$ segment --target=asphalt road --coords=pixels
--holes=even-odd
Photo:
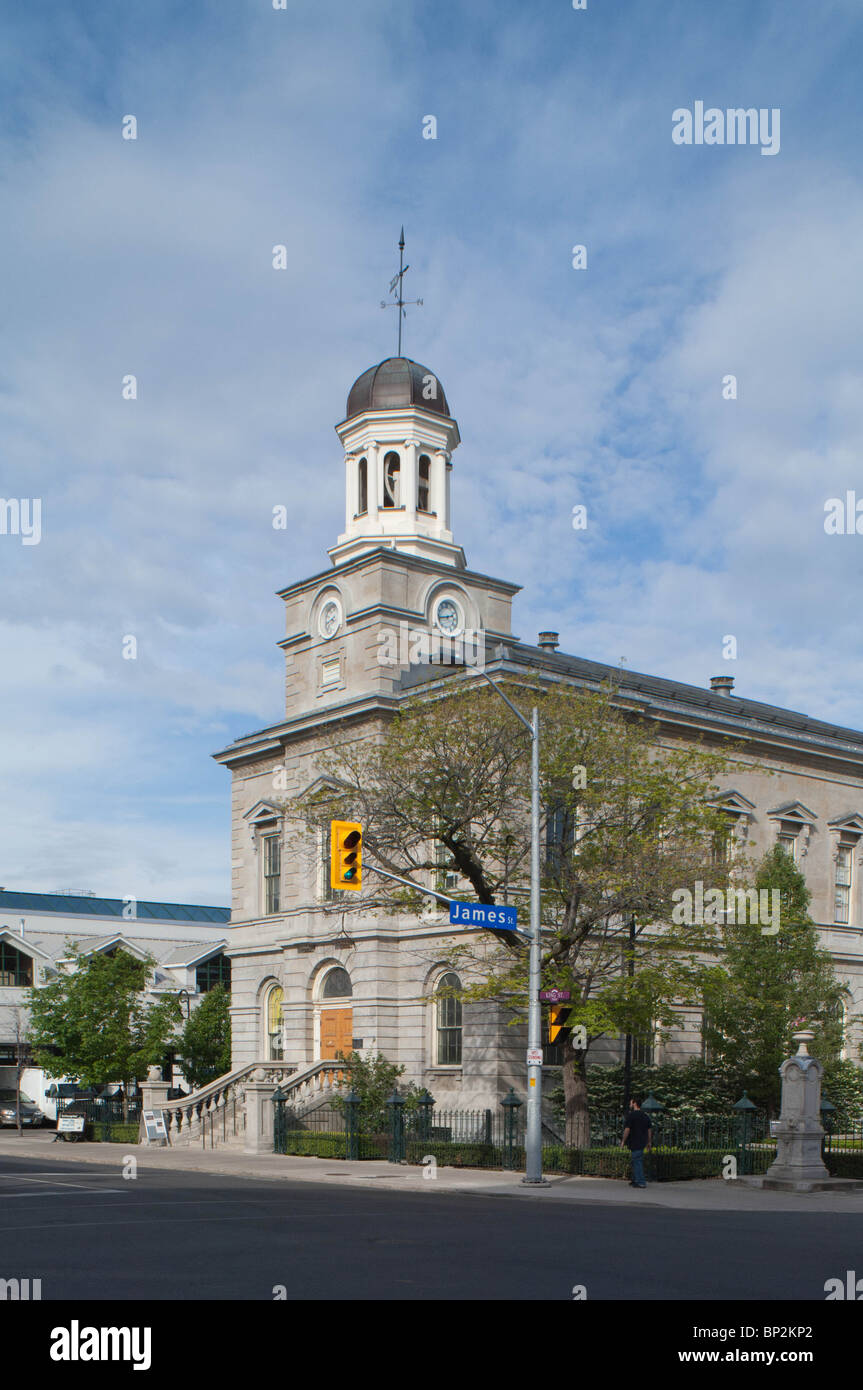
[[[824,1300],[824,1281],[863,1267],[863,1215],[846,1213],[767,1213],[632,1209],[594,1203],[560,1203],[544,1208],[536,1198],[477,1196],[419,1190],[410,1194],[368,1189],[150,1170],[129,1181],[120,1176],[120,1162],[102,1165],[2,1157],[0,1161],[0,1278],[42,1278],[42,1300],[273,1300],[275,1286],[284,1286],[288,1300],[447,1299],[572,1300],[573,1285],[584,1285],[589,1300]]]

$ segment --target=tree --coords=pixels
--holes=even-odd
[[[120,949],[112,953],[83,953],[75,942],[70,948],[74,969],[57,974],[49,984],[29,990],[31,1041],[35,1062],[51,1077],[73,1076],[88,1086],[143,1080],[149,1067],[160,1061],[182,1012],[175,996],[149,1005],[144,998],[148,975],[155,962],[149,957],[141,960]]]
[[[674,1005],[695,1000],[699,956],[709,935],[700,924],[669,925],[673,890],[699,879],[708,887],[725,885],[728,870],[712,850],[723,820],[712,803],[726,758],[693,745],[660,743],[657,729],[634,708],[625,708],[611,685],[598,691],[529,690],[508,686],[509,698],[541,704],[541,792],[546,850],[543,861],[542,922],[547,931],[542,984],[570,989],[575,1003],[570,1021],[585,1030],[565,1052],[567,1143],[586,1143],[589,1135],[585,1070],[589,1046],[605,1033],[645,1033],[674,1022]],[[375,740],[358,741],[348,730],[318,762],[322,776],[311,795],[290,802],[286,812],[317,826],[333,816],[362,822],[369,861],[430,887],[443,867],[457,871],[462,883],[453,896],[488,903],[527,900],[530,854],[529,795],[530,747],[521,724],[494,694],[459,684],[405,703]],[[517,1021],[527,1014],[528,961],[524,942],[502,932],[453,947],[451,962],[467,980],[464,999],[499,998]],[[368,905],[423,912],[428,901],[411,889],[374,882]],[[634,952],[629,946],[629,922],[636,919]]]
[[[177,1052],[183,1071],[193,1090],[205,1085],[228,1072],[231,1066],[231,1053],[230,994],[221,982],[207,992],[200,1004],[187,1021],[177,1045]]]
[[[406,1109],[415,1108],[417,1098],[421,1093],[414,1083],[399,1086],[399,1079],[404,1073],[406,1067],[390,1062],[381,1052],[364,1059],[356,1050],[344,1057],[345,1072],[343,1088],[346,1092],[353,1090],[360,1100],[359,1117],[359,1132],[364,1133],[379,1133],[385,1131],[389,1124],[387,1105],[394,1091],[406,1100]],[[338,1094],[334,1099],[334,1106],[342,1112],[345,1108],[344,1096]]]
[[[782,847],[776,846],[760,860],[755,877],[755,889],[779,889],[780,923],[778,934],[764,934],[758,925],[726,923],[717,929],[718,964],[706,968],[703,981],[704,1035],[710,1054],[742,1078],[752,1098],[775,1114],[780,1104],[781,1084],[777,1068],[792,1049],[791,1034],[806,1025],[816,1033],[811,1052],[824,1064],[835,1063],[841,1050],[843,1005],[848,991],[835,977],[830,953],[820,946],[818,930],[808,911],[811,896],[802,873]]]

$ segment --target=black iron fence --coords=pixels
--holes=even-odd
[[[84,1117],[84,1128],[83,1137],[91,1141],[112,1142],[133,1142],[138,1133],[141,1111],[140,1098],[124,1099],[115,1095],[104,1097],[80,1094],[70,1097],[59,1097],[57,1103],[57,1122],[64,1115]]]
[[[825,1164],[832,1176],[854,1178],[863,1177],[863,1124],[853,1127],[844,1126],[826,1118],[822,1153]]]
[[[277,1153],[351,1159],[380,1158],[390,1162],[519,1170],[525,1167],[525,1107],[512,1090],[495,1109],[457,1110],[438,1108],[430,1094],[406,1099],[395,1094],[371,1117],[353,1093],[303,1115],[290,1106],[282,1092],[275,1093],[274,1148]],[[660,1181],[696,1177],[734,1177],[765,1172],[777,1153],[765,1113],[746,1108],[724,1115],[652,1114],[652,1148],[645,1161],[648,1179]],[[589,1143],[578,1148],[567,1146],[564,1134],[543,1129],[543,1168],[549,1172],[625,1178],[630,1176],[630,1154],[620,1146],[626,1118],[618,1111],[592,1112]],[[844,1138],[845,1153],[857,1147],[863,1163],[863,1137]]]

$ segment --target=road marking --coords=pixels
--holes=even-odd
[[[5,1192],[1,1195],[4,1201],[10,1199],[24,1197],[32,1198],[41,1197],[55,1197],[65,1194],[60,1191],[23,1191],[21,1192]],[[124,1193],[128,1189],[118,1189],[106,1188],[101,1190],[100,1195],[105,1194]]]
[[[12,1175],[2,1174],[3,1177],[11,1176],[18,1179],[58,1187],[63,1187],[71,1189],[76,1189],[89,1192],[93,1191],[93,1186],[79,1183],[61,1182],[57,1177],[38,1177],[28,1174],[18,1174]],[[116,1189],[116,1191],[121,1191],[125,1189]]]

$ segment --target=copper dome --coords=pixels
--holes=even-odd
[[[436,375],[427,368],[409,359],[398,357],[387,359],[364,372],[353,384],[347,399],[346,420],[368,410],[394,409],[415,406],[449,418],[449,409],[442,385]],[[428,398],[423,394],[430,377],[438,384],[434,397]]]

